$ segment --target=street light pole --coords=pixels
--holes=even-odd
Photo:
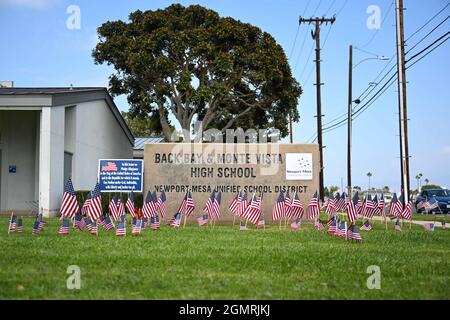
[[[378,56],[374,57],[366,58],[362,60],[355,65],[353,65],[353,47],[351,44],[349,47],[349,65],[348,88],[348,114],[347,121],[348,129],[347,127],[348,132],[347,151],[347,185],[348,193],[349,197],[352,197],[352,192],[351,169],[351,148],[352,126],[352,103],[354,102],[359,105],[360,102],[359,98],[353,101],[352,96],[352,77],[353,69],[357,66],[363,62],[367,60],[390,60],[384,56]]]

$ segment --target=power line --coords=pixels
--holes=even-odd
[[[352,118],[356,119],[365,111],[377,100],[394,84],[397,79],[397,72],[395,72],[384,84],[366,103],[352,113]],[[427,50],[430,50],[421,57],[416,61],[406,67],[406,70],[410,68],[425,57],[435,50],[449,39],[450,39],[450,36],[448,37],[436,46],[434,48],[430,49],[432,46],[441,40],[450,33],[448,32],[437,39],[431,44],[425,48],[419,53],[410,58],[406,61],[407,63],[414,59]],[[335,124],[328,127],[323,128],[324,133],[332,131],[339,128],[343,126],[347,123],[347,119],[344,119]],[[314,136],[307,140],[309,141],[316,136]],[[385,78],[389,72],[383,77]],[[337,118],[333,121],[335,121],[339,118]]]
[[[410,48],[409,49],[406,53],[407,54],[411,51],[424,40],[429,36],[444,23],[450,18],[450,15],[449,15],[437,25],[423,37],[414,45]]]
[[[295,47],[297,40],[300,28],[300,24],[298,24],[298,25],[295,36],[294,42],[289,56],[289,60],[291,60],[292,55],[295,48]],[[312,0],[308,0],[307,4],[306,5],[304,10],[303,11],[303,15],[305,14],[308,8],[311,1]]]
[[[450,31],[449,31],[434,41],[429,45],[411,57],[406,61],[408,62],[421,54],[425,51],[427,50],[442,39],[446,37],[446,36],[450,34]]]
[[[410,39],[416,34],[419,32],[425,27],[441,13],[450,5],[450,3],[447,4],[447,5],[438,12],[432,17],[428,20],[418,29],[408,37],[405,41],[405,43]]]

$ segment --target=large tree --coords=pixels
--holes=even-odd
[[[99,42],[93,51],[95,63],[112,65],[116,71],[110,78],[110,91],[112,95],[126,94],[130,107],[130,115],[135,116],[140,115],[159,120],[164,137],[169,140],[172,132],[169,117],[170,112],[174,115],[184,132],[184,139],[189,142],[194,120],[201,124],[201,129],[216,128],[223,132],[229,128],[258,129],[273,128],[278,129],[283,137],[288,134],[288,115],[292,113],[293,121],[298,121],[299,117],[296,106],[302,90],[298,83],[293,77],[284,51],[271,35],[252,25],[230,18],[220,17],[216,12],[197,5],[184,7],[178,3],[161,10],[151,11],[135,11],[129,15],[129,22],[120,21],[107,21],[98,28]]]

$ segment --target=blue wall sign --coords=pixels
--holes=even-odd
[[[9,173],[16,173],[17,169],[16,170],[16,165],[9,165]]]
[[[139,192],[143,192],[143,160],[123,159],[125,160],[111,159],[99,159],[98,177],[100,190],[102,192],[131,192],[129,191]]]

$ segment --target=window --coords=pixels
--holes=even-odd
[[[73,154],[69,152],[64,152],[64,186],[65,186],[70,176],[71,177],[72,175],[72,162]]]

